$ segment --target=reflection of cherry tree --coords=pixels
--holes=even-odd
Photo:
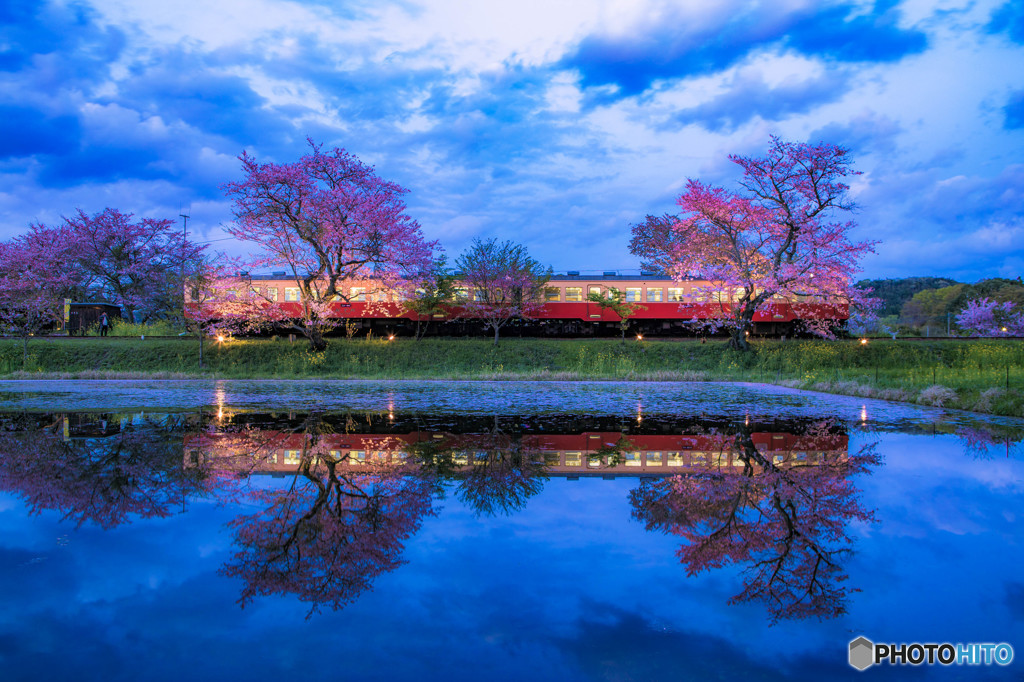
[[[524,508],[528,500],[541,491],[547,478],[543,455],[539,449],[524,442],[521,435],[504,433],[496,421],[493,429],[484,433],[433,439],[421,443],[413,450],[421,461],[421,469],[431,471],[441,478],[455,481],[455,496],[478,515],[493,516],[499,514],[507,515]]]
[[[173,417],[159,423],[126,423],[119,433],[101,437],[63,438],[63,417],[52,418],[47,424],[24,417],[5,423],[0,438],[0,488],[22,494],[33,513],[54,509],[80,525],[87,522],[106,528],[112,528],[133,518],[165,517],[181,508],[188,497],[209,492],[216,483],[204,467],[183,467],[181,421]]]
[[[354,600],[363,591],[370,588],[376,577],[400,566],[404,542],[417,532],[423,517],[432,514],[432,484],[427,477],[403,475],[401,465],[383,461],[367,462],[354,471],[347,457],[321,448],[316,433],[306,432],[297,473],[287,488],[251,490],[250,497],[264,508],[261,512],[237,518],[231,522],[239,549],[221,573],[245,580],[240,601],[244,606],[257,596],[287,592],[312,605],[310,615],[324,605],[337,609]]]
[[[834,451],[813,453],[805,459],[777,462],[757,449],[747,429],[733,436],[721,436],[722,444],[743,465],[734,472],[723,472],[716,467],[643,485],[630,494],[635,516],[650,528],[680,536],[685,542],[677,553],[690,575],[736,563],[744,568],[745,589],[729,603],[765,602],[774,623],[783,618],[834,617],[845,612],[848,594],[856,590],[845,585],[847,577],[841,564],[850,551],[851,541],[845,529],[852,520],[873,521],[873,512],[862,507],[851,476],[866,472],[880,461],[872,446],[852,455]],[[828,425],[821,425],[808,434],[807,444],[820,443]],[[799,441],[792,451],[801,449]]]
[[[975,424],[958,428],[955,433],[968,455],[977,459],[990,459],[998,453],[1004,452],[1007,458],[1024,439],[1024,435],[1019,428],[1009,426],[982,424]]]

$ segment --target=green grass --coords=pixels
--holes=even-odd
[[[624,345],[613,339],[568,340],[506,339],[496,348],[486,339],[426,339],[422,340],[332,339],[326,352],[314,353],[306,342],[264,339],[206,343],[206,367],[199,371],[196,339],[141,339],[136,338],[32,339],[27,363],[23,363],[20,341],[0,340],[0,375],[9,378],[183,378],[187,377],[396,379],[711,380],[767,382],[817,390],[945,406],[1024,417],[1024,342],[1014,340],[944,341],[906,341],[874,340],[864,346],[855,341],[757,341],[753,353],[738,353],[725,348],[723,341],[631,341]]]

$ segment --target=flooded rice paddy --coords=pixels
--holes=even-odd
[[[0,669],[5,680],[351,679],[494,680],[862,679],[863,674],[902,679],[1011,679],[1024,672],[1023,421],[755,385],[664,383],[142,381],[138,382],[0,382]],[[1020,655],[1007,665],[874,666],[862,674],[848,664],[850,642],[861,636],[884,643],[1008,643]]]

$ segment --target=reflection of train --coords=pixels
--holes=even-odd
[[[732,305],[742,292],[732,289],[723,289],[706,280],[677,281],[647,272],[632,276],[609,272],[594,277],[571,271],[553,277],[547,284],[543,305],[533,319],[516,321],[516,333],[542,335],[587,335],[618,332],[620,317],[612,311],[587,300],[590,293],[607,297],[610,287],[620,290],[626,302],[637,306],[630,317],[630,329],[645,334],[678,334],[694,329],[694,324],[729,317]],[[335,303],[333,309],[336,315],[359,327],[377,332],[401,333],[410,331],[417,321],[443,323],[444,333],[463,334],[477,332],[479,325],[460,316],[459,301],[473,300],[477,293],[465,287],[457,288],[454,303],[442,314],[419,317],[407,309],[400,294],[376,289],[371,282],[356,282],[346,288],[345,299]],[[804,321],[829,321],[839,325],[848,318],[848,305],[824,303],[811,297],[798,296],[789,298],[778,297],[765,304],[754,317],[754,334],[784,335],[799,332]],[[282,272],[271,275],[246,275],[245,285],[251,286],[262,299],[274,301],[296,317],[301,316],[300,291],[293,280],[287,280]]]
[[[624,434],[618,431],[591,431],[568,434],[526,434],[515,438],[502,434],[457,434],[417,431],[399,434],[361,433],[318,435],[315,446],[309,447],[309,437],[300,433],[267,430],[238,433],[195,434],[185,438],[186,461],[228,461],[236,457],[241,466],[263,473],[295,473],[303,458],[323,456],[341,461],[342,467],[354,470],[376,466],[408,466],[419,455],[435,458],[446,457],[456,469],[484,463],[497,452],[516,452],[542,459],[547,475],[581,476],[638,475],[673,475],[689,470],[736,470],[743,466],[731,436],[715,435]],[[757,451],[780,467],[810,464],[847,455],[848,436],[839,434],[795,435],[791,433],[755,432],[750,437]]]

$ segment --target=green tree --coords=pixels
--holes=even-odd
[[[646,310],[646,306],[626,300],[624,292],[614,287],[607,287],[605,292],[599,293],[593,292],[588,295],[587,300],[598,305],[601,309],[602,313],[606,310],[610,310],[620,317],[619,325],[622,343],[625,343],[625,334],[629,327],[630,319],[637,310]]]
[[[456,276],[447,267],[447,260],[445,256],[441,256],[433,262],[416,290],[413,298],[405,303],[406,309],[416,315],[415,340],[421,339],[428,329],[433,316],[446,313],[454,298]]]

